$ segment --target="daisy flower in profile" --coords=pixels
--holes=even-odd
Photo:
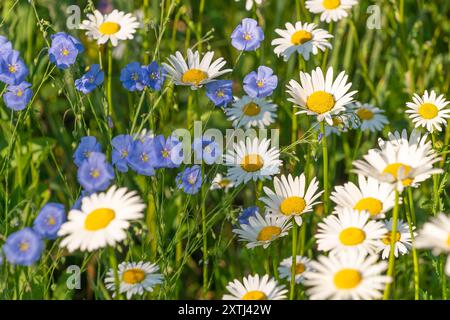
[[[406,254],[411,249],[412,245],[411,233],[410,233],[408,224],[403,221],[399,219],[397,222],[397,231],[395,237],[394,256],[398,257],[399,253],[402,255]],[[392,227],[393,220],[392,218],[387,221],[384,221],[385,226],[388,231],[379,243],[378,251],[382,253],[382,259],[388,259],[390,251]],[[414,232],[414,236],[418,236],[416,232]],[[415,228],[413,225],[413,231]]]
[[[222,69],[227,62],[221,57],[212,62],[214,52],[212,51],[207,52],[200,61],[200,53],[197,51],[193,52],[190,48],[187,51],[187,63],[179,51],[172,55],[167,59],[170,64],[162,63],[169,76],[176,85],[189,86],[194,90],[195,90],[212,81],[216,78],[233,70],[231,69]]]
[[[345,208],[348,208],[356,210],[360,212],[367,211],[370,215],[370,217],[375,219],[384,218],[385,214],[393,208],[395,203],[395,194],[393,186],[390,184],[381,182],[371,177],[366,178],[366,177],[360,174],[358,177],[358,186],[351,182],[346,183],[342,186],[336,186],[334,191],[331,194],[330,198],[336,205],[334,213],[341,211]]]
[[[239,99],[235,99],[235,102],[230,106],[224,109],[229,121],[232,121],[233,127],[242,127],[246,128],[255,127],[264,128],[275,122],[277,115],[276,111],[278,107],[275,103],[274,105],[271,100],[266,100],[262,98],[252,98],[246,95]]]
[[[284,285],[278,285],[277,281],[273,278],[269,278],[267,274],[260,278],[259,275],[244,277],[242,283],[236,279],[228,284],[226,288],[229,293],[224,295],[222,300],[282,300],[286,299],[287,290]]]
[[[332,115],[333,116],[345,111],[345,106],[353,100],[352,96],[358,91],[347,92],[351,88],[351,83],[347,83],[348,77],[343,70],[333,82],[333,70],[330,66],[325,76],[319,67],[312,71],[311,75],[300,71],[300,85],[296,80],[291,80],[287,86],[287,93],[292,97],[287,100],[299,106],[300,110],[295,114],[304,114],[317,116],[317,121],[321,122],[325,120],[329,125],[333,125]]]
[[[415,125],[416,128],[421,127],[425,127],[430,132],[436,131],[441,131],[443,126],[447,126],[447,119],[450,118],[450,108],[445,108],[450,102],[446,100],[442,94],[438,96],[433,89],[431,92],[425,91],[422,97],[416,94],[412,97],[413,102],[407,102],[408,109],[406,112]]]
[[[298,255],[296,256],[295,275],[295,283],[302,283],[304,279],[303,275],[305,271],[311,271],[311,264],[310,266],[311,261],[309,258]],[[278,269],[280,276],[280,278],[285,278],[289,282],[291,278],[292,258],[293,257],[289,257],[282,260]]]
[[[245,7],[247,11],[248,11],[252,10],[253,6],[253,5],[258,6],[262,4],[264,0],[245,0],[246,2]],[[234,1],[238,2],[241,0],[236,0]]]
[[[154,287],[155,286],[163,282],[163,278],[162,274],[158,273],[159,267],[155,264],[141,261],[139,262],[122,262],[118,267],[118,275],[120,282],[119,292],[126,294],[127,299],[131,299],[134,294],[142,295],[146,292],[152,292]],[[110,269],[107,274],[105,280],[105,284],[106,288],[115,293],[113,295],[114,297],[116,291],[115,284],[114,270]]]
[[[355,103],[350,104],[350,107],[355,113],[358,117],[361,123],[360,128],[362,131],[369,130],[372,132],[382,131],[385,125],[389,123],[388,119],[384,114],[384,110],[381,109],[367,103],[353,102]]]
[[[231,34],[232,44],[237,50],[244,51],[254,51],[260,47],[260,43],[264,40],[264,34],[262,28],[258,24],[256,20],[249,18],[244,18],[238,26],[234,30]]]
[[[112,46],[117,46],[120,40],[133,39],[133,36],[139,26],[136,18],[129,13],[125,13],[114,9],[111,13],[104,15],[96,9],[93,14],[87,14],[88,19],[83,21],[80,26],[80,29],[85,30],[88,37],[97,41],[97,44],[102,45],[109,41],[111,42]]]
[[[353,251],[364,254],[374,254],[376,250],[378,243],[388,231],[380,221],[370,220],[370,214],[365,211],[361,212],[351,209],[345,208],[336,215],[330,215],[318,224],[319,229],[316,235],[318,247],[318,250],[327,252],[331,251],[339,254],[345,252]]]
[[[216,190],[220,189],[225,191],[226,192],[230,189],[234,187],[234,183],[229,179],[228,179],[223,175],[221,173],[217,173],[213,180],[212,179],[210,190]]]
[[[282,162],[279,158],[280,153],[278,149],[274,147],[270,148],[271,139],[265,139],[260,140],[256,137],[253,139],[247,137],[245,141],[241,140],[237,143],[233,143],[232,149],[229,149],[225,155],[225,165],[228,166],[227,178],[233,181],[236,186],[242,183],[246,183],[251,180],[255,181],[259,180],[263,180],[279,173]]]
[[[336,22],[348,16],[348,12],[346,12],[359,2],[356,0],[307,0],[306,3],[306,7],[311,13],[318,14],[320,13],[320,21],[324,21],[329,24],[332,21]]]
[[[316,29],[317,25],[313,23],[303,23],[299,21],[294,24],[288,23],[285,24],[286,29],[275,29],[275,32],[282,37],[274,39],[271,43],[275,47],[274,51],[277,56],[282,56],[286,62],[291,56],[295,52],[303,56],[304,59],[308,61],[311,54],[317,55],[319,51],[325,51],[327,48],[332,49],[332,44],[327,40],[334,37],[323,29]]]
[[[233,232],[239,236],[239,241],[245,241],[249,243],[245,244],[247,248],[251,249],[258,246],[262,246],[265,250],[271,243],[271,242],[287,235],[289,229],[293,226],[286,218],[268,215],[262,216],[256,211],[255,214],[248,219],[248,224],[241,224],[239,229],[233,229]]]
[[[427,141],[427,135],[421,136],[420,132],[413,130],[409,138],[405,129],[401,132],[389,133],[389,140],[385,141],[380,138],[378,142],[381,149],[372,149],[364,156],[364,160],[359,160],[352,162],[355,167],[354,172],[367,176],[370,176],[382,182],[393,184],[398,191],[402,192],[404,187],[408,186],[415,187],[421,182],[427,179],[433,174],[438,174],[444,171],[438,168],[433,168],[433,164],[441,160],[433,149],[430,141]]]
[[[119,188],[112,186],[107,192],[97,193],[82,198],[81,210],[73,209],[68,213],[68,221],[63,224],[58,232],[58,236],[64,237],[59,246],[66,247],[70,253],[78,249],[82,251],[91,251],[108,246],[113,246],[117,243],[123,241],[127,236],[126,230],[129,226],[131,221],[142,218],[145,205],[135,191],[129,191],[125,188]]]
[[[312,270],[304,273],[305,280],[304,282],[306,286],[311,287],[306,291],[311,300],[321,300],[325,299],[340,300],[367,300],[380,299],[386,284],[393,280],[389,277],[382,274],[387,268],[387,262],[377,262],[378,256],[374,255],[367,256],[363,253],[349,252],[338,255],[332,254],[329,256],[320,256],[317,261],[311,261]]]
[[[282,218],[294,218],[296,223],[300,226],[302,223],[302,215],[312,211],[313,206],[319,203],[315,201],[324,192],[322,191],[318,192],[318,182],[315,176],[307,186],[305,176],[303,173],[299,176],[295,177],[289,174],[288,176],[283,175],[279,178],[275,176],[274,181],[274,191],[267,187],[264,187],[265,197],[260,198],[261,201],[266,204],[267,213]]]
[[[441,213],[437,216],[432,218],[431,221],[425,223],[421,230],[419,231],[418,236],[416,240],[416,244],[418,248],[431,248],[434,255],[437,255],[441,253],[448,254],[450,253],[450,216],[443,213]],[[449,254],[446,264],[445,269],[445,273],[450,277],[450,256]]]

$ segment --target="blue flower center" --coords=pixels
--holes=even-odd
[[[10,73],[16,73],[17,71],[17,65],[12,64],[8,64],[8,69]]]
[[[24,252],[28,251],[30,246],[28,242],[26,241],[22,241],[19,245],[19,250],[23,252]]]
[[[256,83],[259,88],[263,87],[264,85],[264,80],[257,80],[257,82]]]
[[[23,91],[20,89],[18,89],[16,93],[17,98],[18,97],[21,97],[23,95]]]
[[[132,80],[136,81],[140,78],[139,77],[137,73],[133,73],[131,76]]]
[[[249,32],[245,32],[243,35],[243,39],[246,41],[250,41],[252,38],[251,34]]]
[[[141,160],[144,162],[148,162],[149,160],[149,158],[147,154],[143,153],[141,156]]]
[[[53,216],[49,216],[47,219],[47,221],[46,221],[48,226],[52,226],[56,224],[56,221],[54,217]]]
[[[100,175],[100,171],[97,169],[93,169],[90,174],[94,179],[97,179]]]
[[[216,92],[216,96],[221,98],[225,96],[225,92],[224,94],[223,90],[219,90]]]
[[[122,158],[126,158],[128,155],[128,151],[126,150],[122,150],[121,152],[121,156]]]

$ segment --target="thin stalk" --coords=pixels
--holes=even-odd
[[[393,218],[391,234],[390,241],[391,239],[388,267],[387,276],[391,278],[393,282],[387,283],[384,293],[383,300],[388,300],[390,296],[390,291],[391,287],[394,282],[394,274],[395,258],[394,254],[396,234],[397,232],[397,224],[399,212],[399,193],[397,189],[395,191],[395,203],[393,211]]]
[[[445,267],[446,261],[446,257],[445,255],[441,255],[441,261],[440,259],[441,268],[442,294],[442,300],[447,300],[447,291],[446,276]]]
[[[113,112],[112,99],[112,47],[111,43],[108,43],[107,50],[108,67],[107,80],[107,91],[108,111],[108,116],[112,117]]]
[[[322,66],[322,70],[325,70],[327,66],[328,58],[328,56],[330,49],[327,48],[324,53],[323,55]],[[332,34],[333,34],[333,22],[330,22],[329,27],[329,33]]]
[[[294,300],[295,296],[295,283],[296,265],[297,245],[298,227],[297,223],[293,220],[292,237],[292,264],[291,269],[290,290],[290,294],[289,298],[290,300]]]
[[[407,191],[408,195],[408,201],[406,213],[406,216],[409,228],[411,238],[412,246],[413,267],[414,275],[414,294],[415,300],[420,300],[419,291],[420,287],[419,276],[419,268],[418,257],[416,248],[415,244],[415,240],[413,228],[413,222],[414,210],[412,190],[410,187]]]
[[[324,215],[328,214],[329,195],[329,191],[328,170],[328,155],[327,142],[327,138],[325,132],[325,124],[322,120],[321,125],[322,139],[323,161],[323,174],[324,196],[323,200],[324,199],[323,203],[324,207]]]
[[[202,161],[202,176],[201,199],[201,204],[202,224],[203,246],[203,292],[205,296],[208,289],[208,253],[207,240],[206,217],[206,199],[205,167],[204,163]]]
[[[109,250],[109,258],[112,269],[113,269],[115,286],[115,298],[116,298],[121,300],[122,298],[120,291],[120,282],[118,272],[118,266],[116,257],[115,252],[113,247],[110,247]]]

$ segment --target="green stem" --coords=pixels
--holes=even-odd
[[[323,56],[322,65],[322,69],[325,73],[326,72],[325,70],[327,66],[328,58],[328,56],[330,49],[327,48],[324,53]],[[330,22],[329,27],[329,33],[332,34],[333,34],[333,22]]]
[[[432,206],[433,215],[436,216],[439,210],[439,201],[440,197],[439,190],[439,176],[435,174],[432,176],[433,184],[433,208]],[[434,131],[431,135],[433,148],[435,151],[436,149],[436,139]]]
[[[324,196],[323,200],[324,199],[323,203],[324,207],[324,213],[325,217],[328,213],[329,195],[329,191],[328,170],[328,155],[327,142],[327,138],[325,132],[325,124],[322,120],[321,125],[322,138],[323,159],[323,174]]]
[[[446,261],[446,257],[445,255],[441,255],[441,262],[440,260],[441,267],[442,293],[442,300],[447,300],[447,289],[446,278],[445,267]]]
[[[290,300],[294,300],[295,296],[295,283],[296,265],[297,245],[298,226],[294,219],[292,219],[293,226],[292,231],[292,264],[291,269],[290,290]]]
[[[116,298],[121,300],[122,298],[120,291],[120,282],[118,272],[118,265],[114,249],[115,248],[111,247],[109,249],[109,258],[111,266],[113,270],[114,275],[115,287],[115,298]]]
[[[407,189],[408,197],[408,203],[407,205],[406,216],[409,228],[412,244],[413,270],[414,268],[414,294],[415,300],[420,300],[419,293],[419,268],[418,257],[416,248],[415,244],[415,240],[413,228],[413,220],[414,214],[414,208],[412,191],[411,187]]]
[[[206,190],[205,185],[206,187],[205,178],[205,166],[202,162],[202,176],[201,199],[201,205],[202,223],[203,245],[203,293],[206,295],[208,288],[208,255],[207,240],[206,217]]]
[[[108,111],[108,115],[112,117],[113,112],[112,99],[112,47],[111,43],[108,43],[107,50],[108,65],[107,84],[107,91]]]
[[[390,291],[391,287],[394,282],[394,275],[395,257],[394,252],[395,246],[395,242],[397,230],[397,224],[399,212],[399,193],[397,189],[395,191],[395,203],[393,211],[393,218],[391,234],[390,241],[391,239],[388,267],[387,276],[391,277],[392,281],[393,282],[387,283],[384,293],[383,299],[388,300],[390,296]]]

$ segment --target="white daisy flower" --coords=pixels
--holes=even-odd
[[[240,224],[239,229],[233,229],[233,232],[239,236],[239,241],[248,241],[246,247],[250,249],[259,246],[263,246],[264,250],[269,246],[271,242],[287,235],[289,230],[293,225],[285,218],[268,215],[262,216],[256,211],[255,215],[250,217],[247,224]]]
[[[252,9],[254,4],[256,5],[254,6],[258,6],[262,4],[264,0],[246,0],[246,2],[245,7],[247,11],[253,10]],[[241,0],[236,0],[234,1],[238,2]]]
[[[386,261],[377,262],[378,256],[374,255],[368,256],[362,253],[353,252],[349,252],[338,255],[332,254],[328,257],[324,256],[320,256],[317,261],[311,261],[312,271],[308,271],[304,273],[305,280],[304,282],[306,286],[311,287],[306,291],[311,300],[321,300],[325,299],[340,300],[367,300],[380,299],[386,284],[392,281],[391,277],[383,275],[388,266]]]
[[[227,69],[221,70],[226,63],[226,61],[221,57],[212,62],[214,52],[212,51],[207,52],[200,61],[200,55],[198,51],[193,52],[190,48],[187,51],[187,63],[179,51],[172,55],[167,59],[170,64],[164,63],[162,64],[167,71],[169,76],[176,85],[187,86],[191,86],[191,89],[195,90],[212,81],[216,78],[233,70],[231,69]]]
[[[98,45],[104,44],[109,40],[113,46],[117,46],[120,40],[133,39],[133,36],[139,26],[139,23],[136,18],[130,13],[125,13],[114,9],[111,13],[104,15],[96,9],[93,14],[87,14],[88,20],[84,20],[80,25],[80,29],[85,30],[88,37],[96,40]]]
[[[159,267],[155,264],[141,261],[139,262],[122,262],[118,267],[118,277],[120,282],[119,293],[126,293],[127,299],[131,299],[134,294],[142,295],[146,292],[152,292],[154,287],[155,286],[163,282],[163,278],[162,274],[158,273]],[[105,280],[105,284],[106,288],[115,293],[112,295],[115,296],[116,287],[115,284],[114,270],[110,269],[107,274]]]
[[[393,186],[387,183],[383,183],[371,177],[366,178],[364,175],[358,175],[358,187],[352,182],[345,183],[343,186],[336,186],[334,191],[331,194],[330,199],[337,205],[334,211],[335,214],[344,208],[348,208],[358,210],[359,212],[364,211],[369,212],[371,218],[377,219],[384,218],[385,214],[393,208],[395,204],[395,194]]]
[[[295,114],[304,114],[317,116],[317,121],[321,122],[325,120],[329,125],[333,125],[332,116],[336,115],[345,110],[345,106],[353,100],[352,96],[358,91],[347,92],[351,88],[351,83],[347,83],[348,77],[345,72],[341,72],[333,82],[333,70],[330,66],[325,76],[319,67],[312,71],[311,75],[300,71],[300,84],[292,79],[287,86],[287,93],[292,97],[287,100],[299,106],[300,110]]]
[[[405,129],[400,136],[400,132],[389,133],[389,141],[379,140],[380,149],[372,149],[364,156],[364,160],[359,160],[352,162],[355,167],[354,172],[367,176],[371,176],[380,181],[392,184],[401,193],[405,186],[415,187],[421,182],[427,179],[433,174],[438,174],[444,171],[438,168],[433,168],[433,164],[440,160],[427,139],[427,135],[421,136],[420,132],[413,130],[409,139]]]
[[[311,265],[311,261],[309,258],[298,255],[296,256],[295,275],[295,282],[298,284],[303,282],[304,278],[304,271],[312,271]],[[291,279],[292,256],[282,260],[278,269],[279,274],[281,279],[286,278],[289,282]]]
[[[406,112],[415,125],[416,128],[421,127],[425,127],[429,132],[433,132],[434,130],[441,131],[442,127],[447,125],[447,119],[450,118],[450,108],[445,108],[450,102],[450,101],[445,100],[444,95],[437,96],[437,94],[432,90],[429,95],[427,90],[422,97],[416,94],[412,97],[413,102],[407,102],[408,109]]]
[[[318,14],[320,13],[320,21],[324,21],[328,23],[332,21],[336,22],[348,16],[348,12],[352,7],[359,2],[356,0],[307,0],[306,3],[306,7],[311,13]]]
[[[349,106],[355,113],[358,117],[361,123],[360,127],[362,131],[369,130],[372,132],[377,132],[382,130],[386,124],[390,123],[387,118],[384,114],[384,110],[383,110],[372,105],[367,103],[354,102]]]
[[[334,37],[323,29],[316,29],[317,25],[313,23],[308,23],[296,22],[294,27],[294,25],[290,23],[285,23],[286,29],[275,29],[275,32],[282,37],[273,40],[271,44],[275,46],[274,51],[277,56],[283,56],[284,60],[287,61],[293,53],[298,52],[297,53],[302,55],[304,59],[308,61],[312,52],[313,56],[318,54],[319,50],[324,51],[328,48],[332,49],[332,44],[327,40]]]
[[[396,234],[395,239],[394,256],[397,257],[399,252],[402,255],[406,254],[412,247],[412,242],[411,235],[408,224],[403,221],[399,219],[397,222]],[[393,220],[392,218],[387,221],[384,221],[385,226],[388,231],[385,235],[380,241],[378,251],[382,253],[382,259],[388,259],[390,251],[391,241],[391,237]],[[416,236],[418,234],[415,232],[412,233]],[[415,228],[413,225],[413,231]]]
[[[294,178],[290,173],[287,177],[281,174],[281,178],[275,177],[274,180],[274,188],[275,192],[268,187],[264,187],[265,197],[260,198],[261,201],[266,204],[266,209],[268,214],[283,218],[294,218],[296,223],[300,226],[302,223],[302,215],[308,212],[311,212],[313,206],[320,202],[316,201],[324,191],[317,192],[319,184],[315,176],[307,187],[304,173]]]
[[[78,249],[82,251],[91,251],[108,246],[113,246],[117,243],[123,241],[127,236],[126,229],[130,226],[130,221],[142,218],[145,205],[135,191],[130,192],[125,188],[119,188],[112,186],[107,192],[95,193],[82,199],[81,210],[73,209],[68,213],[68,221],[63,224],[59,230],[58,235],[64,237],[59,246],[66,247],[70,253]]]
[[[388,231],[380,221],[370,220],[370,214],[365,211],[361,212],[347,208],[344,208],[336,214],[338,215],[330,215],[317,225],[319,228],[316,237],[319,250],[328,252],[329,251],[339,253],[353,251],[365,254],[374,254],[376,250],[378,243]]]
[[[269,275],[265,275],[261,278],[257,274],[253,276],[244,277],[242,283],[236,279],[228,284],[226,288],[230,294],[225,294],[222,300],[282,300],[286,299],[287,290],[284,285],[278,285],[277,281],[273,278],[269,278]]]
[[[442,253],[448,254],[450,253],[450,216],[443,213],[441,213],[437,216],[432,218],[430,222],[426,222],[420,231],[416,240],[416,244],[418,248],[431,248],[434,255],[438,255]],[[446,261],[445,271],[448,276],[450,276],[450,255],[448,255],[447,262]]]
[[[247,128],[254,127],[264,128],[274,122],[277,116],[276,112],[278,107],[275,103],[274,105],[271,100],[266,100],[262,98],[252,98],[248,96],[244,96],[240,99],[235,98],[235,102],[230,106],[224,109],[229,121],[232,121],[233,127],[243,127]]]
[[[227,192],[229,189],[234,187],[234,182],[229,179],[228,179],[221,174],[222,173],[217,173],[213,180],[212,179],[210,190],[214,190],[221,189]]]
[[[259,140],[256,136],[253,140],[251,138],[247,138],[244,143],[242,140],[237,143],[233,143],[233,148],[227,151],[225,158],[225,164],[229,166],[228,171],[227,178],[233,181],[237,185],[250,181],[263,180],[279,173],[282,162],[279,158],[279,150],[275,147],[270,148],[271,139],[265,139]]]

